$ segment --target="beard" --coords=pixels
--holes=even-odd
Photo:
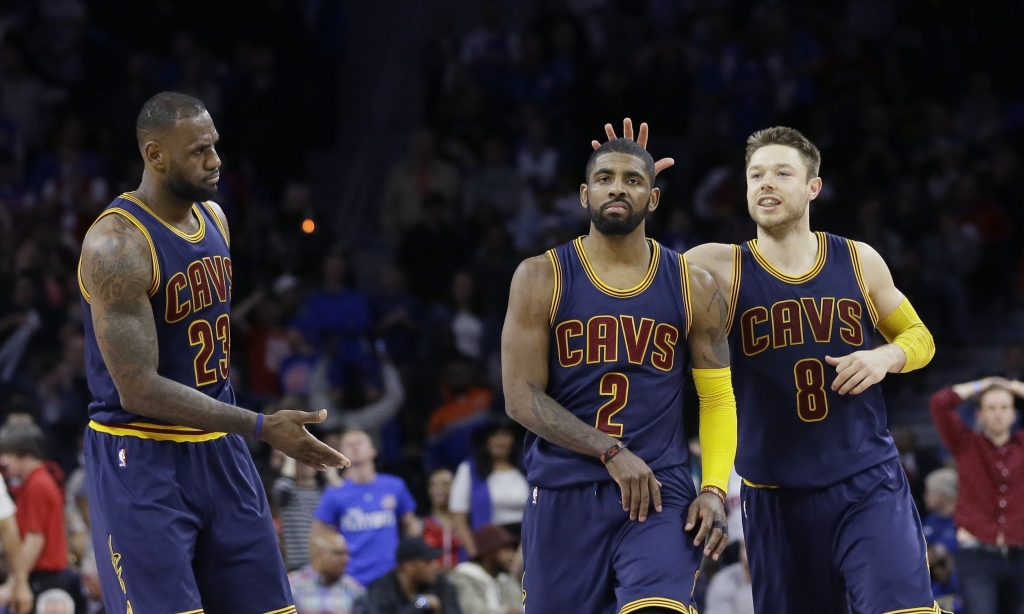
[[[612,202],[620,202],[629,206],[630,214],[623,218],[610,218],[602,215],[603,205],[595,210],[592,207],[590,210],[591,220],[595,228],[602,234],[612,236],[624,236],[631,233],[646,219],[647,213],[647,208],[646,204],[639,212],[634,212],[632,204],[627,201],[609,201]]]
[[[177,171],[171,170],[168,175],[166,186],[167,190],[175,197],[184,200],[188,200],[193,202],[210,200],[216,197],[218,193],[217,185],[194,184]]]

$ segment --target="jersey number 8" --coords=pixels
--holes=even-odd
[[[828,413],[828,403],[825,388],[825,378],[824,367],[820,360],[813,358],[807,358],[797,362],[794,368],[794,373],[797,392],[796,396],[798,417],[805,422],[816,422],[824,419]]]

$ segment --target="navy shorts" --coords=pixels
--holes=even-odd
[[[645,522],[630,521],[620,502],[621,489],[612,481],[553,490],[532,487],[522,526],[522,539],[525,564],[523,586],[525,613],[530,614],[625,614],[649,607],[658,607],[689,614],[695,614],[693,591],[702,558],[702,549],[693,545],[693,532],[688,536],[683,530],[688,508],[697,494],[686,466],[682,466],[654,472],[663,486],[661,490],[663,511],[659,513],[652,509]]]
[[[935,614],[939,612],[932,595],[924,536],[907,480],[897,458],[868,469],[830,487],[814,490],[757,488],[744,484],[742,489],[743,523],[756,612],[760,614],[871,614]]]
[[[292,614],[296,612],[264,489],[243,439],[234,434],[203,442],[180,442],[111,434],[88,428],[84,439],[91,527],[106,611],[146,614],[200,614]]]

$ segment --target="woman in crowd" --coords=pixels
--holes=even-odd
[[[471,532],[487,524],[501,525],[518,537],[520,533],[523,514],[529,495],[529,486],[519,465],[519,448],[516,435],[510,422],[496,421],[478,432],[474,439],[474,451],[472,457],[458,466],[452,485],[449,507],[455,515],[457,531],[469,556],[476,557],[476,550]]]
[[[449,508],[449,501],[453,478],[453,474],[448,469],[438,469],[429,476],[428,491],[431,507],[431,513],[424,521],[423,539],[428,545],[441,551],[438,561],[443,570],[449,570],[460,562],[460,550],[462,546],[462,542],[456,531],[456,518]]]

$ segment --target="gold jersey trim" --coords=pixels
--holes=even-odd
[[[226,245],[230,248],[230,239],[226,227],[215,210],[214,210],[209,201],[203,201],[202,203],[207,210],[219,229],[222,237],[224,240]]]
[[[743,484],[747,485],[748,487],[762,489],[777,489],[780,487],[776,486],[764,485],[756,484],[744,478],[742,480]]]
[[[601,292],[615,298],[631,298],[639,295],[649,287],[656,276],[660,260],[660,243],[651,239],[647,239],[651,247],[651,260],[646,275],[637,286],[627,289],[619,289],[610,286],[601,281],[589,260],[583,244],[583,237],[579,237],[574,242],[574,246],[586,273],[593,285]]]
[[[729,298],[728,311],[725,330],[727,336],[731,330],[737,306],[742,272],[742,251],[739,245],[732,245],[733,253],[732,276]]]
[[[228,433],[207,431],[187,427],[163,425],[141,422],[135,422],[123,424],[106,424],[95,421],[89,421],[89,427],[96,431],[116,436],[129,436],[146,439],[184,443],[193,443],[202,442],[219,439]]]
[[[549,249],[547,255],[553,268],[554,280],[551,303],[549,310],[549,326],[553,326],[560,303],[563,283],[559,259],[555,249]]]
[[[119,197],[131,201],[139,206],[173,233],[191,243],[198,243],[205,237],[206,229],[205,217],[193,202],[191,210],[198,222],[199,226],[198,230],[192,234],[186,233],[168,223],[157,215],[141,200],[129,193],[124,193]]]
[[[856,279],[869,313],[873,325],[877,325],[879,321],[879,315],[873,303],[870,298],[863,274],[859,256],[859,251],[855,241],[846,238]]]
[[[266,612],[263,614],[297,614],[297,607],[293,605],[283,608]]]
[[[808,282],[816,276],[822,269],[827,259],[827,253],[828,243],[825,234],[821,232],[815,232],[818,244],[816,261],[810,270],[799,276],[791,276],[786,274],[775,268],[765,256],[758,251],[756,239],[748,241],[749,248],[755,259],[762,268],[781,281],[791,284],[800,284]]]
[[[153,277],[148,293],[150,297],[154,296],[160,288],[160,268],[154,241],[145,226],[129,212],[120,208],[115,207],[104,210],[90,226],[89,231],[103,218],[109,215],[120,215],[124,217],[141,231],[149,246],[151,254]],[[85,287],[82,275],[82,258],[80,257],[77,269],[77,275],[79,287],[82,294],[87,303],[91,304],[91,296]]]
[[[678,254],[679,261],[683,301],[686,323],[686,330],[683,337],[688,337],[692,321],[692,311],[689,278],[689,273],[688,262],[682,254]]]
[[[890,611],[883,613],[884,614],[939,614],[942,612],[936,600],[931,607],[920,607]]]

